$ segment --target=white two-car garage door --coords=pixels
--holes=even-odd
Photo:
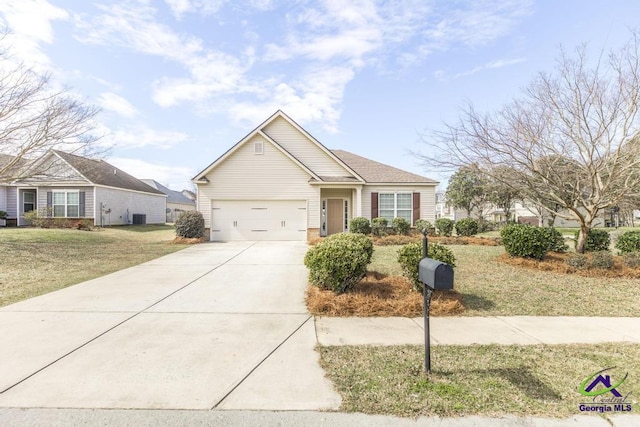
[[[216,241],[261,240],[306,240],[307,224],[307,204],[305,200],[285,201],[279,200],[233,201],[229,200],[219,201],[213,200],[212,205],[211,228],[211,240]]]

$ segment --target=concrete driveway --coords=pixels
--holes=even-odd
[[[341,399],[319,367],[313,318],[307,313],[303,302],[307,273],[302,261],[307,245],[299,242],[236,242],[202,244],[122,271],[0,309],[0,407],[187,409],[289,409],[310,410],[338,408]]]

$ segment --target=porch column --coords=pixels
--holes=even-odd
[[[362,188],[363,187],[360,186],[356,187],[356,200],[354,203],[354,205],[356,209],[356,217],[361,217],[362,215]]]

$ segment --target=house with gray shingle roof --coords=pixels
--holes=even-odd
[[[102,160],[92,159],[56,150],[52,150],[36,161],[26,162],[22,167],[27,168],[20,179],[0,184],[0,209],[8,213],[7,225],[29,225],[23,216],[26,212],[37,210],[40,215],[54,218],[81,219],[93,219],[95,225],[99,226],[144,223],[165,223],[166,200],[168,196],[120,169]]]
[[[196,204],[194,200],[186,196],[183,191],[176,191],[169,188],[152,179],[141,179],[144,183],[158,190],[167,195],[166,218],[166,222],[171,223],[175,222],[175,221],[181,213],[186,211],[195,210]]]
[[[355,217],[375,218],[384,217],[390,221],[399,216],[413,224],[419,219],[435,220],[435,188],[439,182],[342,150],[329,150],[282,111],[277,111],[192,179],[198,188],[197,208],[203,215],[211,240],[304,240],[316,236],[323,236],[348,231],[350,220]]]

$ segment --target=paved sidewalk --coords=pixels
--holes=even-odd
[[[536,417],[485,417],[475,416],[451,418],[431,417],[421,417],[417,419],[388,416],[350,413],[295,411],[233,411],[215,410],[211,411],[157,410],[125,410],[37,409],[0,409],[0,418],[3,426],[28,427],[43,426],[50,427],[84,425],[94,426],[133,426],[137,427],[176,426],[214,426],[237,427],[254,426],[355,427],[419,427],[423,426],[438,427],[594,427],[632,427],[640,425],[640,415],[575,416],[563,419]]]
[[[430,322],[431,345],[510,344],[530,345],[535,344],[555,344],[617,342],[633,342],[640,343],[640,317],[607,318],[603,317],[555,317],[517,316],[509,317],[498,316],[494,317],[431,317]],[[413,344],[418,345],[424,343],[424,318],[379,317],[367,318],[350,317],[344,318],[319,317],[314,320],[319,344],[328,346],[347,345],[394,345]]]

